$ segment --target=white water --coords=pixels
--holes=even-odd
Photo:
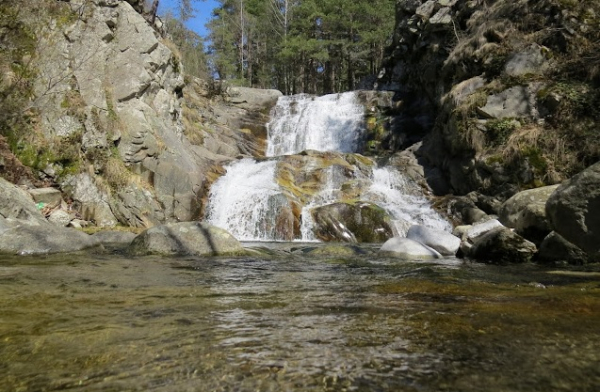
[[[355,91],[318,97],[313,97],[305,94],[281,97],[272,113],[272,120],[268,125],[268,139],[267,156],[273,157],[275,156],[295,154],[307,150],[347,152],[353,152],[357,151],[362,140],[362,131],[364,127],[364,106],[358,101]]]
[[[410,226],[417,224],[445,231],[450,231],[452,227],[449,222],[441,218],[439,214],[431,208],[430,203],[423,195],[418,185],[410,182],[399,172],[392,168],[384,167],[374,169],[373,174],[373,182],[363,198],[371,201],[383,208],[389,213],[393,220],[395,232],[394,234],[398,236],[405,236]]]
[[[247,158],[238,161],[228,166],[226,175],[220,178],[211,188],[207,216],[207,221],[218,227],[224,228],[234,235],[238,240],[247,241],[255,240],[266,241],[275,239],[273,217],[281,206],[278,202],[281,194],[278,184],[274,182],[276,161],[256,162],[252,159]]]
[[[271,157],[298,153],[308,149],[322,151],[356,152],[363,138],[364,122],[364,107],[359,104],[354,92],[318,97],[305,95],[281,97],[271,114],[272,120],[268,125],[269,132],[267,154]],[[226,174],[216,181],[211,188],[206,218],[209,223],[227,230],[241,241],[267,241],[282,240],[276,229],[279,211],[284,207],[289,207],[283,191],[275,181],[277,159],[260,162],[247,158],[228,165]],[[387,210],[393,220],[396,235],[404,235],[411,225],[418,224],[449,231],[452,227],[432,209],[418,186],[406,180],[398,171],[388,168],[375,168],[371,177],[362,179],[372,183],[360,196],[361,200],[372,202]],[[329,204],[341,199],[341,187],[348,179],[332,166],[327,168],[323,188],[301,209],[301,241],[316,241],[313,231],[314,223],[310,212],[313,208]]]

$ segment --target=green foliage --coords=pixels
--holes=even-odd
[[[287,93],[325,93],[352,90],[362,77],[379,72],[384,48],[393,28],[394,0],[357,1],[337,0],[304,0],[300,1],[282,0],[221,0],[209,24],[211,45],[208,50],[212,71],[222,79],[245,79],[248,85],[260,87],[275,87]]]
[[[485,126],[487,131],[488,137],[489,142],[493,145],[498,146],[506,143],[508,139],[512,132],[520,127],[520,123],[514,119],[506,118],[504,119],[494,119],[487,122]]]

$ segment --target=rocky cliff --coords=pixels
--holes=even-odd
[[[404,114],[401,133],[425,138],[419,154],[432,166],[442,171],[446,183],[442,187],[436,177],[438,193],[464,194],[474,191],[506,198],[521,189],[559,183],[600,159],[600,110],[600,95],[597,87],[600,82],[600,3],[596,1],[544,0],[398,0],[396,10],[396,24],[392,44],[388,51],[385,68],[379,76],[378,88],[395,90]]]
[[[103,0],[27,1],[18,6],[2,5],[2,66],[7,72],[2,80],[2,94],[12,103],[13,117],[6,115],[2,118],[2,131],[16,157],[7,154],[0,168],[8,179],[31,185],[36,176],[60,188],[67,197],[71,210],[100,226],[113,226],[118,223],[136,227],[148,227],[160,222],[193,220],[200,217],[203,196],[223,163],[240,154],[259,155],[264,148],[260,141],[264,134],[264,114],[281,93],[274,91],[253,92],[221,86],[217,89],[205,82],[194,80],[184,81],[183,68],[177,50],[161,33],[160,26],[151,25],[140,1]],[[35,172],[15,175],[19,160]]]

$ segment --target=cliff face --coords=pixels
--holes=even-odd
[[[18,6],[2,5],[2,66],[6,65],[8,77],[2,79],[1,92],[13,103],[12,116],[2,117],[2,131],[16,156],[46,182],[60,187],[84,219],[93,221],[100,226],[112,226],[118,223],[133,226],[150,226],[160,222],[194,220],[200,217],[203,198],[213,177],[219,172],[222,163],[241,153],[259,153],[263,146],[252,144],[255,139],[245,136],[262,133],[259,125],[244,133],[237,129],[256,125],[248,115],[248,101],[256,103],[251,110],[263,111],[276,100],[278,92],[264,92],[261,96],[240,100],[241,107],[231,107],[225,103],[245,94],[241,91],[226,88],[222,94],[213,94],[202,81],[189,81],[186,88],[177,50],[143,16],[143,1],[99,0],[26,0]],[[31,177],[20,176],[22,181],[31,182]],[[182,109],[183,96],[190,98]]]
[[[521,189],[560,182],[600,159],[600,95],[597,88],[600,81],[600,3],[596,1],[544,0],[495,0],[398,0],[396,10],[396,25],[392,44],[388,51],[385,70],[379,76],[378,87],[397,90],[407,117],[412,118],[402,132],[428,134],[419,153],[432,165],[443,171],[447,184],[437,189],[441,192],[467,193],[473,190],[506,197]]]

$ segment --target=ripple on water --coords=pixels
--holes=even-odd
[[[129,258],[91,254],[78,256],[9,259],[0,269],[0,390],[171,391],[482,391],[595,390],[600,384],[600,330],[600,278],[593,274],[557,274],[530,266],[511,268],[469,264],[450,259],[439,263],[409,263],[369,256],[336,261],[287,255],[280,259]]]

